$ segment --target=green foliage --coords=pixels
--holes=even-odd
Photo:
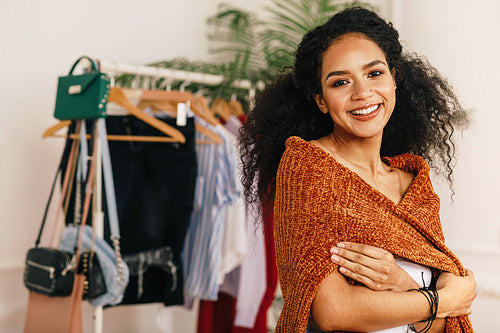
[[[234,77],[267,82],[277,76],[285,67],[293,65],[296,48],[302,37],[306,32],[318,25],[323,23],[333,14],[345,8],[360,3],[344,0],[271,0],[271,5],[264,7],[264,11],[267,15],[267,19],[263,20],[258,19],[256,15],[224,4],[220,5],[217,14],[207,20],[209,31],[208,38],[211,43],[210,51],[224,61],[231,61],[235,66]]]
[[[210,51],[216,60],[212,63],[194,62],[184,59],[176,59],[157,62],[149,65],[167,68],[223,75],[225,79],[223,83],[218,86],[205,86],[192,83],[187,89],[193,91],[203,90],[204,95],[211,98],[220,97],[226,98],[237,97],[245,106],[248,101],[248,91],[235,88],[230,84],[238,79],[249,80],[255,84],[259,82],[267,83],[271,81],[285,69],[293,65],[296,48],[302,37],[306,32],[318,25],[323,23],[333,14],[347,7],[363,4],[357,1],[339,0],[270,0],[271,5],[264,7],[262,12],[267,17],[261,20],[255,14],[224,4],[219,5],[217,13],[207,20],[208,33],[207,37],[210,43]],[[118,84],[124,86],[143,86],[142,78],[138,78],[132,75],[123,75],[116,80]],[[154,83],[155,88],[165,87],[165,82],[159,80]],[[178,89],[181,82],[172,83],[172,89]]]

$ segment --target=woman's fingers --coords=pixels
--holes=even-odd
[[[355,243],[339,243],[338,245],[342,244],[346,247],[332,247],[330,251],[332,255],[332,260],[336,258],[340,258],[337,263],[359,274],[363,272],[363,266],[382,274],[389,274],[392,266],[396,265],[393,255],[388,251],[368,245]],[[351,263],[354,265],[349,265]]]
[[[371,269],[367,262],[370,258],[358,259],[358,261],[352,261],[348,259],[338,256],[340,255],[333,254],[331,258],[333,262],[340,266],[340,272],[345,275],[352,278],[357,281],[366,284],[365,282],[371,283],[368,280],[372,281],[375,278],[376,272]]]
[[[472,272],[466,269],[464,277],[455,275],[447,272],[442,272],[439,277],[437,282],[436,287],[440,293],[440,305],[438,309],[439,315],[443,317],[453,317],[471,313],[471,307],[472,303],[476,297],[476,282]]]
[[[359,258],[358,255],[350,256],[341,256],[341,254],[332,254],[332,261],[338,265],[353,272],[354,273],[365,276],[369,278],[374,278],[375,272],[371,267],[376,266],[376,262],[369,262],[374,260],[367,257]]]
[[[387,290],[402,291],[410,289],[419,285],[405,272],[399,267],[391,253],[383,249],[364,244],[348,242],[340,242],[337,246],[330,249],[332,262],[340,266],[339,270],[342,274],[355,280],[374,290]]]
[[[337,244],[337,247],[333,247],[332,250],[334,249],[345,250],[345,253],[358,253],[375,259],[379,259],[390,254],[388,251],[372,246],[364,244],[359,243],[347,242],[341,242]]]
[[[358,273],[357,273],[353,270],[348,269],[344,267],[340,266],[339,268],[339,272],[345,276],[350,278],[360,283],[373,290],[382,290],[381,285],[376,283],[373,278],[370,277],[373,276],[366,271]],[[363,270],[367,270],[369,269],[363,268]]]
[[[474,275],[472,271],[468,269],[465,269],[465,276],[468,277],[469,277],[475,280],[475,279]]]
[[[388,287],[386,285],[390,271],[390,265],[386,262],[382,260],[385,251],[374,247],[361,244],[349,243],[342,247],[335,247],[331,249],[332,256],[331,258],[333,262],[340,266],[339,272],[352,279],[363,284],[373,290],[384,290]],[[392,255],[391,256],[394,262]]]

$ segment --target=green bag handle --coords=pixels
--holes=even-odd
[[[94,60],[87,56],[81,56],[80,58],[76,60],[76,61],[73,65],[69,73],[69,75],[73,75],[72,74],[77,65],[81,60],[86,59],[90,61],[92,65],[92,70],[93,68],[94,73],[98,73],[99,72],[96,64]]]

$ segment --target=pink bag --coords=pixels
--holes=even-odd
[[[85,276],[81,274],[75,274],[74,286],[72,294],[68,296],[56,296],[50,297],[31,291],[29,293],[29,299],[28,308],[24,333],[82,333],[82,309],[83,287]]]

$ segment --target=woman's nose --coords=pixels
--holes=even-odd
[[[353,86],[352,99],[354,100],[365,99],[372,96],[373,92],[373,91],[368,82],[363,81],[365,80],[359,80],[361,81],[356,81]]]

